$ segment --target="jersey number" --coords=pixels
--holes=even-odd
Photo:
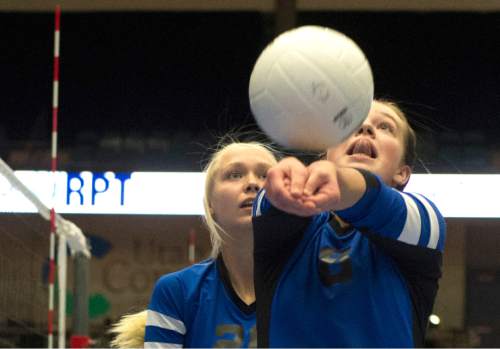
[[[225,324],[217,326],[216,331],[216,337],[226,337],[230,336],[232,339],[221,339],[217,340],[214,346],[216,348],[241,348],[243,344],[244,340],[244,330],[242,326],[235,324]],[[249,333],[248,348],[257,348],[257,335],[256,326],[254,325],[251,329]]]

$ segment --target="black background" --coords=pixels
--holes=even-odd
[[[157,133],[174,134],[180,131],[187,131],[194,135],[209,131],[221,134],[232,128],[253,122],[249,109],[247,93],[249,76],[253,65],[260,52],[275,35],[273,14],[256,12],[192,13],[159,12],[141,13],[63,13],[61,25],[61,52],[59,141],[63,148],[77,147],[81,134],[87,132],[100,136],[112,133],[124,136],[131,133],[141,136]],[[329,26],[347,34],[359,44],[370,61],[374,74],[376,95],[400,101],[422,134],[429,134],[434,143],[446,138],[464,144],[471,142],[481,150],[490,151],[498,148],[500,96],[500,13],[306,12],[298,14],[297,25],[312,24]],[[49,144],[51,123],[53,34],[53,14],[1,13],[0,18],[0,121],[0,134],[2,141],[17,145],[36,140]]]

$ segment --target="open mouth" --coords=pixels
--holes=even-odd
[[[374,159],[377,158],[377,153],[376,149],[372,143],[368,139],[364,138],[360,138],[352,144],[351,145],[347,150],[347,155],[350,155],[348,156],[359,154],[367,156]]]
[[[249,208],[247,207],[252,208],[253,206],[253,204],[254,198],[250,198],[245,200],[240,204],[240,208]]]

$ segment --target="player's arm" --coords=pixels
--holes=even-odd
[[[352,206],[346,209],[334,211],[338,216],[358,229],[386,254],[392,257],[409,282],[416,297],[428,300],[433,300],[437,289],[437,280],[441,277],[442,256],[445,240],[445,233],[446,227],[444,219],[439,211],[431,201],[420,195],[401,192],[383,183],[380,178],[369,172],[357,170],[364,178],[366,189],[361,198]],[[423,302],[423,309],[418,312],[426,315],[432,308],[432,302]]]
[[[388,239],[403,244],[442,252],[445,238],[445,222],[440,212],[430,200],[421,195],[401,192],[383,183],[380,178],[367,171],[355,170],[363,178],[365,189],[363,194],[352,206],[335,210],[337,215],[360,230],[370,235],[376,235],[381,238]]]
[[[420,248],[441,251],[444,244],[445,224],[443,218],[432,202],[421,196],[399,192],[385,184],[376,176],[367,171],[351,168],[339,168],[329,161],[316,161],[307,167],[295,158],[287,158],[269,170],[266,184],[267,196],[272,204],[282,210],[300,216],[306,216],[323,211],[334,211],[343,219],[375,239],[380,238],[387,239],[391,242],[383,245],[391,246],[387,251],[393,254],[392,243],[397,242],[396,246],[408,245]],[[402,257],[408,254],[403,253]]]
[[[407,281],[409,291],[411,295],[415,318],[415,334],[416,346],[422,346],[429,315],[431,313],[438,288],[438,281],[441,276],[442,258],[445,239],[445,221],[439,211],[431,201],[420,195],[401,192],[386,185],[376,176],[368,172],[360,172],[365,179],[366,189],[362,197],[352,206],[343,210],[336,211],[337,215],[357,228],[376,246],[387,255],[391,257]]]
[[[290,157],[282,160],[268,171],[265,187],[269,201],[277,208],[288,213],[305,217],[317,214],[323,211],[342,209],[353,206],[363,195],[366,190],[366,184],[364,178],[357,170],[350,168],[337,168],[332,162],[323,160],[314,162],[307,167],[296,158]]]
[[[146,328],[145,333],[144,348],[182,348],[186,332],[186,328],[183,319],[183,306],[185,302],[182,289],[181,281],[175,275],[169,274],[159,279],[154,288],[150,303],[147,312]]]
[[[343,219],[362,231],[366,231],[391,240],[415,246],[432,249],[442,250],[444,242],[445,224],[442,216],[433,203],[421,195],[402,193],[383,183],[380,178],[367,171],[351,168],[339,168],[329,161],[316,161],[307,167],[295,158],[287,158],[269,170],[265,187],[267,192],[266,196],[273,205],[283,211],[300,216],[307,216],[324,211],[334,211]]]
[[[271,304],[277,283],[286,264],[302,240],[307,228],[311,222],[311,218],[288,214],[275,208],[268,199],[265,190],[261,190],[254,201],[253,214],[254,252],[254,277],[256,298],[258,303],[257,312],[257,335],[259,347],[268,347]]]
[[[267,278],[275,278],[297,246],[300,242],[307,227],[311,221],[311,217],[303,217],[287,213],[278,209],[268,200],[266,190],[261,190],[258,194],[254,203],[253,212],[254,254],[255,265],[261,269]]]

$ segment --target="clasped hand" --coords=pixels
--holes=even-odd
[[[279,209],[288,213],[300,216],[311,216],[327,210],[335,209],[335,207],[340,201],[340,191],[337,179],[337,174],[336,167],[332,162],[324,160],[315,161],[308,166],[306,166],[296,158],[289,157],[282,160],[276,165],[268,170],[265,186],[267,197],[274,206]]]

